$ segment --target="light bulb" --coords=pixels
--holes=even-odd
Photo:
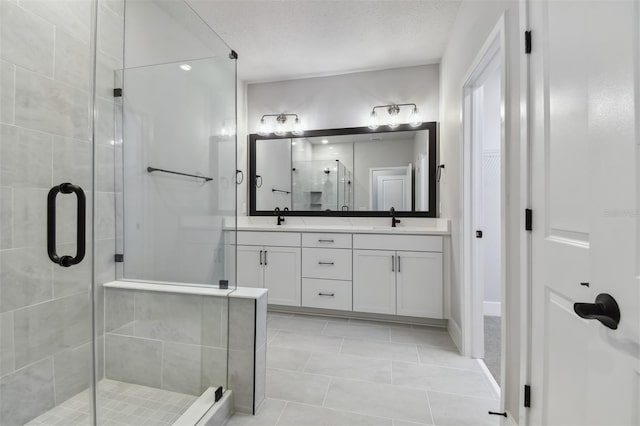
[[[298,117],[296,117],[293,124],[292,133],[297,136],[301,136],[304,132],[302,125]]]
[[[266,122],[264,117],[262,117],[259,122],[258,126],[257,127],[257,133],[262,136],[266,136],[270,134],[271,132]]]
[[[414,107],[409,117],[409,122],[410,126],[415,127],[419,127],[422,123],[422,121],[419,116],[419,112],[417,107]]]
[[[287,132],[286,123],[287,119],[286,115],[282,114],[281,114],[277,116],[276,121],[276,125],[274,133],[278,136],[284,136]]]
[[[388,108],[389,119],[388,126],[393,129],[398,127],[400,123],[399,120],[399,115],[400,109],[397,105],[393,105]]]
[[[373,130],[376,130],[379,126],[377,114],[374,109],[372,111],[369,118],[369,123],[368,127]]]

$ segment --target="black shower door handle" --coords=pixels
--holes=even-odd
[[[81,187],[68,183],[63,183],[54,187],[48,192],[47,207],[47,245],[48,255],[51,261],[63,267],[67,267],[78,264],[84,259],[86,248],[86,199],[85,194]],[[74,193],[77,198],[77,251],[75,257],[68,255],[58,256],[56,246],[56,198],[59,193],[67,194]]]

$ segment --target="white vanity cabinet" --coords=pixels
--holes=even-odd
[[[411,234],[338,232],[329,233],[282,231],[237,231],[237,285],[243,287],[263,287],[269,289],[268,304],[293,306],[434,319],[445,319],[444,238],[440,235],[415,235]]]
[[[385,235],[367,234],[369,235],[354,235],[353,278],[353,310],[357,312],[392,314],[407,316],[442,319],[444,315],[442,236]],[[393,250],[383,250],[384,247]]]
[[[300,233],[258,232],[238,232],[237,239],[237,285],[243,287],[260,287],[268,289],[268,303],[280,305],[301,306],[301,258]]]

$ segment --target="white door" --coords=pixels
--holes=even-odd
[[[353,310],[359,312],[391,314],[396,314],[396,260],[395,251],[367,250],[353,250]]]
[[[294,306],[301,306],[301,248],[275,247],[269,247],[265,247],[264,262],[264,285],[268,290],[268,303],[272,304]]]
[[[237,286],[242,287],[256,287],[260,288],[264,287],[262,257],[264,252],[263,247],[257,246],[249,246],[237,245]]]
[[[405,201],[406,184],[407,186],[406,176],[377,176],[377,187],[378,201],[377,210],[382,211],[389,210],[392,206],[397,210],[406,210]]]
[[[409,252],[397,251],[396,258],[397,314],[410,316],[443,319],[443,288],[442,253],[418,252]]]
[[[636,1],[530,1],[533,47],[531,58],[531,126],[533,231],[532,235],[531,402],[529,424],[570,425],[640,425],[640,298],[638,276],[640,270],[638,186],[640,66],[640,3]],[[610,294],[619,304],[620,320],[617,329],[608,328],[596,319],[582,319],[574,311],[576,302],[593,302],[599,294]]]

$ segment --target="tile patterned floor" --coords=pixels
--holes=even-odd
[[[98,383],[98,425],[103,426],[163,426],[170,425],[191,406],[198,397],[144,386],[104,379]],[[79,425],[89,425],[89,390],[85,390],[28,423],[29,426],[54,425],[74,426]]]
[[[500,420],[486,412],[499,409],[499,402],[477,361],[460,356],[446,331],[440,329],[369,321],[340,319],[278,313],[268,313],[267,387],[267,399],[254,417],[237,413],[229,422],[228,426],[322,425],[326,426],[377,425],[401,426],[436,425],[498,425]]]

